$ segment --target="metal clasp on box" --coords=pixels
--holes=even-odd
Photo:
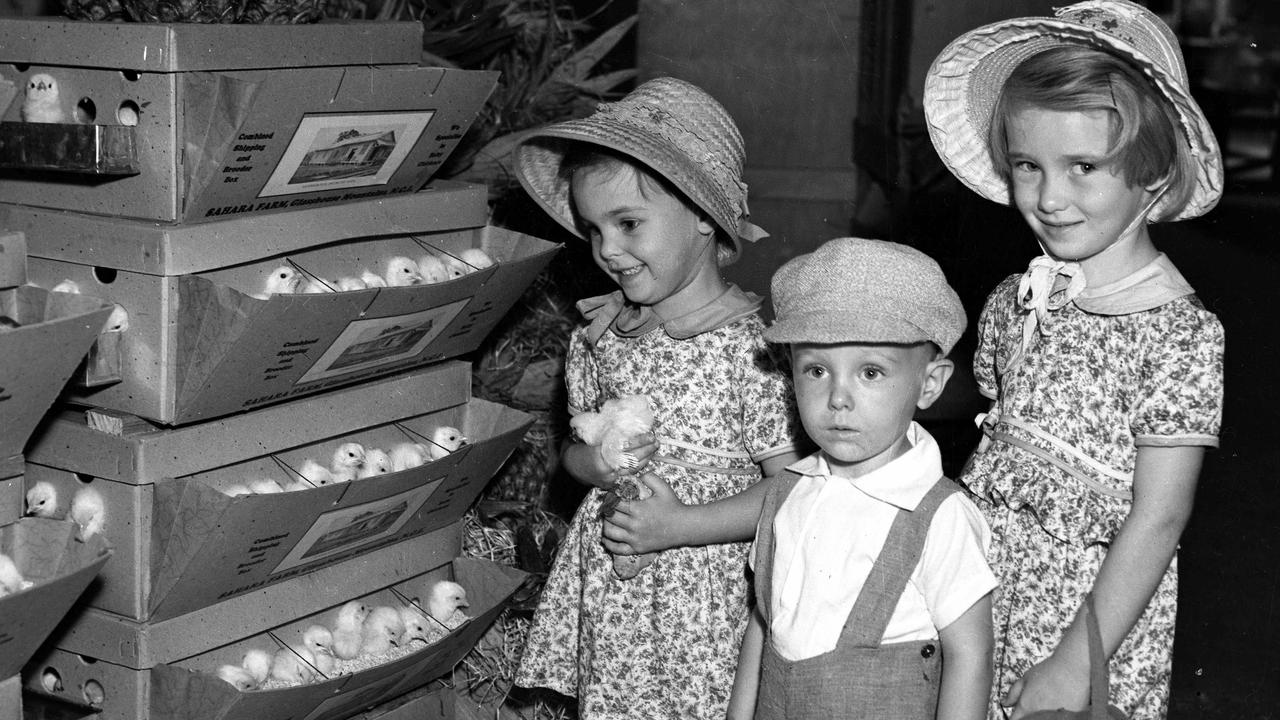
[[[136,126],[62,123],[38,123],[6,121],[0,123],[0,168],[9,168],[101,176],[125,176],[141,174],[140,165],[137,159]]]

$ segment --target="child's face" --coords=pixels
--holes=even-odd
[[[1119,238],[1154,196],[1152,189],[1131,185],[1112,164],[1105,161],[1112,132],[1106,111],[1060,111],[1029,107],[1012,111],[1006,124],[1013,202],[1049,254],[1060,260],[1079,262],[1091,278],[1089,262],[1119,239],[1126,241],[1133,239],[1149,242],[1144,223],[1138,223],[1124,238]]]
[[[652,306],[662,317],[674,317],[702,306],[712,298],[705,297],[708,280],[719,276],[715,255],[714,226],[655,183],[643,183],[636,170],[620,162],[584,168],[573,175],[571,192],[580,227],[591,243],[595,262],[621,289],[630,302]]]
[[[935,349],[929,342],[913,345],[847,344],[824,345],[798,344],[792,346],[794,388],[800,417],[807,433],[826,453],[833,473],[841,477],[856,478],[882,467],[905,452],[908,446],[905,434],[917,408],[927,408],[940,394],[953,369],[952,361],[935,358]]]

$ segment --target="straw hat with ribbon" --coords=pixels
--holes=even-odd
[[[1223,188],[1223,167],[1218,144],[1206,118],[1190,93],[1187,73],[1176,36],[1160,18],[1146,8],[1126,0],[1089,0],[1058,9],[1053,17],[1025,17],[990,24],[967,33],[950,43],[935,59],[927,75],[923,101],[930,136],[943,161],[963,183],[986,198],[1002,204],[1010,204],[1009,186],[1004,175],[996,170],[987,146],[993,110],[1005,81],[1020,62],[1039,52],[1060,45],[1084,45],[1098,48],[1127,59],[1147,77],[1175,109],[1196,163],[1195,189],[1185,207],[1168,219],[1160,202],[1152,208],[1151,217],[1174,220],[1197,217],[1215,207]]]
[[[583,142],[602,146],[632,157],[671,183],[708,215],[733,245],[733,256],[724,262],[731,262],[740,254],[742,243],[765,238],[768,234],[748,221],[747,186],[741,179],[745,151],[742,136],[729,114],[716,100],[695,85],[674,78],[664,77],[646,81],[618,102],[602,103],[591,116],[532,130],[521,139],[514,152],[517,175],[522,185],[558,222],[576,236],[583,237],[576,226],[571,208],[569,179],[561,176],[560,167],[572,143]]]

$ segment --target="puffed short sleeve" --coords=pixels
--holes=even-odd
[[[1217,317],[1205,309],[1195,297],[1187,297],[1162,308],[1148,328],[1143,343],[1144,353],[1141,371],[1142,379],[1131,421],[1131,431],[1138,446],[1218,445],[1223,403],[1224,330]]]
[[[601,402],[596,357],[584,326],[574,330],[571,336],[566,356],[565,375],[569,415],[575,416],[583,412],[596,412]]]
[[[999,351],[1002,331],[1009,321],[1010,296],[1016,287],[1011,284],[1016,278],[1010,278],[1003,282],[989,295],[979,316],[977,327],[977,345],[973,360],[973,374],[980,393],[988,399],[996,399],[999,391],[997,368],[997,358]]]
[[[739,384],[743,416],[743,436],[746,447],[755,463],[766,459],[796,449],[799,433],[799,424],[785,347],[773,346],[756,336],[753,341],[745,344],[740,363]]]

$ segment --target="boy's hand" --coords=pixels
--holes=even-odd
[[[617,555],[631,555],[664,550],[684,544],[678,535],[688,507],[681,502],[667,483],[651,473],[640,474],[638,480],[651,490],[653,494],[644,500],[620,500],[609,517],[603,522],[602,543],[607,550]]]

